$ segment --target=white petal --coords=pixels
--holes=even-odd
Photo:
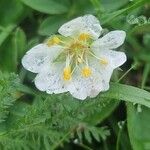
[[[125,53],[124,52],[120,52],[111,50],[107,50],[105,51],[106,50],[102,51],[102,56],[101,54],[102,58],[104,56],[107,60],[108,58],[109,63],[110,61],[110,66],[114,69],[120,66],[126,62],[127,58]]]
[[[92,45],[94,48],[105,49],[114,49],[122,45],[124,42],[126,35],[126,33],[125,32],[120,30],[115,30],[117,31],[112,31],[107,34],[103,37],[95,41]]]
[[[94,97],[99,94],[99,93],[102,89],[102,83],[101,85],[102,81],[101,78],[93,69],[92,71],[92,75],[90,77],[86,78],[81,76],[81,74],[80,70],[76,70],[76,72],[73,77],[72,81],[68,86],[68,90],[71,94],[74,97],[78,99],[83,100],[87,98],[88,96],[90,97]]]
[[[78,33],[84,33],[84,32],[89,34],[95,39],[97,39],[100,35],[102,30],[102,26],[101,28],[100,23],[96,17],[92,15],[84,15],[86,16],[82,16],[74,19],[66,23],[59,28],[58,32],[63,35],[66,36],[72,36]]]
[[[44,66],[49,64],[52,61],[58,56],[62,49],[62,47],[60,46],[55,46],[49,47],[45,44],[40,44],[36,46],[29,50],[22,59],[22,64],[24,68],[32,72],[36,73],[40,72],[40,71]]]
[[[69,88],[68,88],[71,95],[76,98],[82,100],[86,99],[87,95],[87,93],[85,89],[86,88],[81,88],[82,86],[79,81],[78,83],[75,79],[72,84],[69,85]]]
[[[114,68],[118,68],[119,67],[125,63],[127,59],[126,54],[124,52],[120,52],[112,51],[110,50],[108,54],[108,56],[112,59],[113,65]]]
[[[95,49],[93,50],[96,56],[100,58],[105,58],[108,62],[107,66],[108,65],[109,65],[114,69],[120,66],[126,62],[127,58],[125,53],[123,52],[116,51],[112,50],[105,50],[107,49],[103,50],[98,50]],[[106,66],[105,64],[104,66]]]
[[[102,82],[102,91],[107,91],[109,89],[109,85],[110,79],[114,69],[122,65],[126,60],[126,56],[124,52],[118,52],[111,50],[101,50],[99,54],[99,51],[98,54],[95,54],[97,57],[106,59],[108,62],[108,64],[101,64],[99,60],[94,58],[90,59],[89,64],[91,67],[95,69],[98,74],[99,72],[99,76],[101,76]]]
[[[33,53],[44,52],[45,50],[45,53],[48,49],[47,45],[43,43],[39,44],[35,46],[25,53],[29,54]]]
[[[66,92],[67,91],[65,87],[65,84],[62,79],[62,73],[61,73],[63,69],[61,64],[56,65],[52,65],[52,63],[49,67],[49,68],[47,67],[43,69],[43,71],[38,74],[35,79],[35,84],[37,88],[41,91],[45,91],[49,94],[56,93],[54,94]]]
[[[114,67],[113,69],[109,64],[105,65],[100,64],[99,60],[96,60],[92,59],[91,61],[90,59],[89,65],[93,68],[94,68],[97,73],[97,75],[98,73],[101,79],[102,91],[107,91],[109,89],[109,85],[110,79],[112,75]]]

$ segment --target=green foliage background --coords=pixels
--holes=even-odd
[[[150,150],[150,17],[150,4],[149,0],[71,0],[0,0],[0,150],[48,150],[61,149],[70,150],[74,149],[97,150]],[[22,66],[20,62],[25,52],[35,45],[41,42],[50,35],[55,34],[60,26],[67,21],[85,14],[93,14],[99,19],[104,29],[111,30],[120,29],[126,31],[127,37],[124,45],[120,48],[125,51],[128,57],[127,63],[122,67],[123,71],[114,71],[110,91],[100,94],[96,98],[83,101],[77,100],[71,97],[69,93],[54,95],[49,95],[39,91],[34,87],[33,80],[36,75],[26,71]]]

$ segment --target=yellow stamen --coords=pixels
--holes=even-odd
[[[84,41],[90,39],[90,35],[86,33],[81,33],[83,34],[80,34],[78,38],[80,41]]]
[[[67,81],[71,79],[71,67],[69,66],[67,67],[65,67],[63,73],[63,79]]]
[[[52,46],[60,43],[62,41],[57,37],[56,36],[52,38],[47,41],[47,45],[50,46]]]
[[[105,58],[101,58],[100,61],[101,64],[106,65],[108,64],[108,60]]]
[[[90,68],[87,66],[83,68],[81,73],[82,73],[83,78],[84,77],[88,77],[91,76],[92,72]]]

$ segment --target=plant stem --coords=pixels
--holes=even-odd
[[[130,67],[132,68],[130,68],[118,79],[117,83],[118,83],[129,73],[132,69],[136,68],[137,64],[137,63],[134,64]]]

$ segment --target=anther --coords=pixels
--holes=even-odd
[[[71,79],[71,67],[69,66],[67,67],[65,67],[63,71],[63,79],[67,81]]]
[[[92,72],[90,68],[87,66],[85,66],[82,70],[81,74],[82,74],[83,77],[87,77],[91,76]]]
[[[51,46],[59,44],[61,41],[57,36],[54,36],[54,37],[48,40],[47,43],[48,46]]]
[[[101,64],[106,65],[108,64],[108,60],[105,58],[101,58],[100,61]]]
[[[84,41],[90,39],[90,35],[86,33],[81,33],[83,34],[80,34],[78,38],[80,41]]]

